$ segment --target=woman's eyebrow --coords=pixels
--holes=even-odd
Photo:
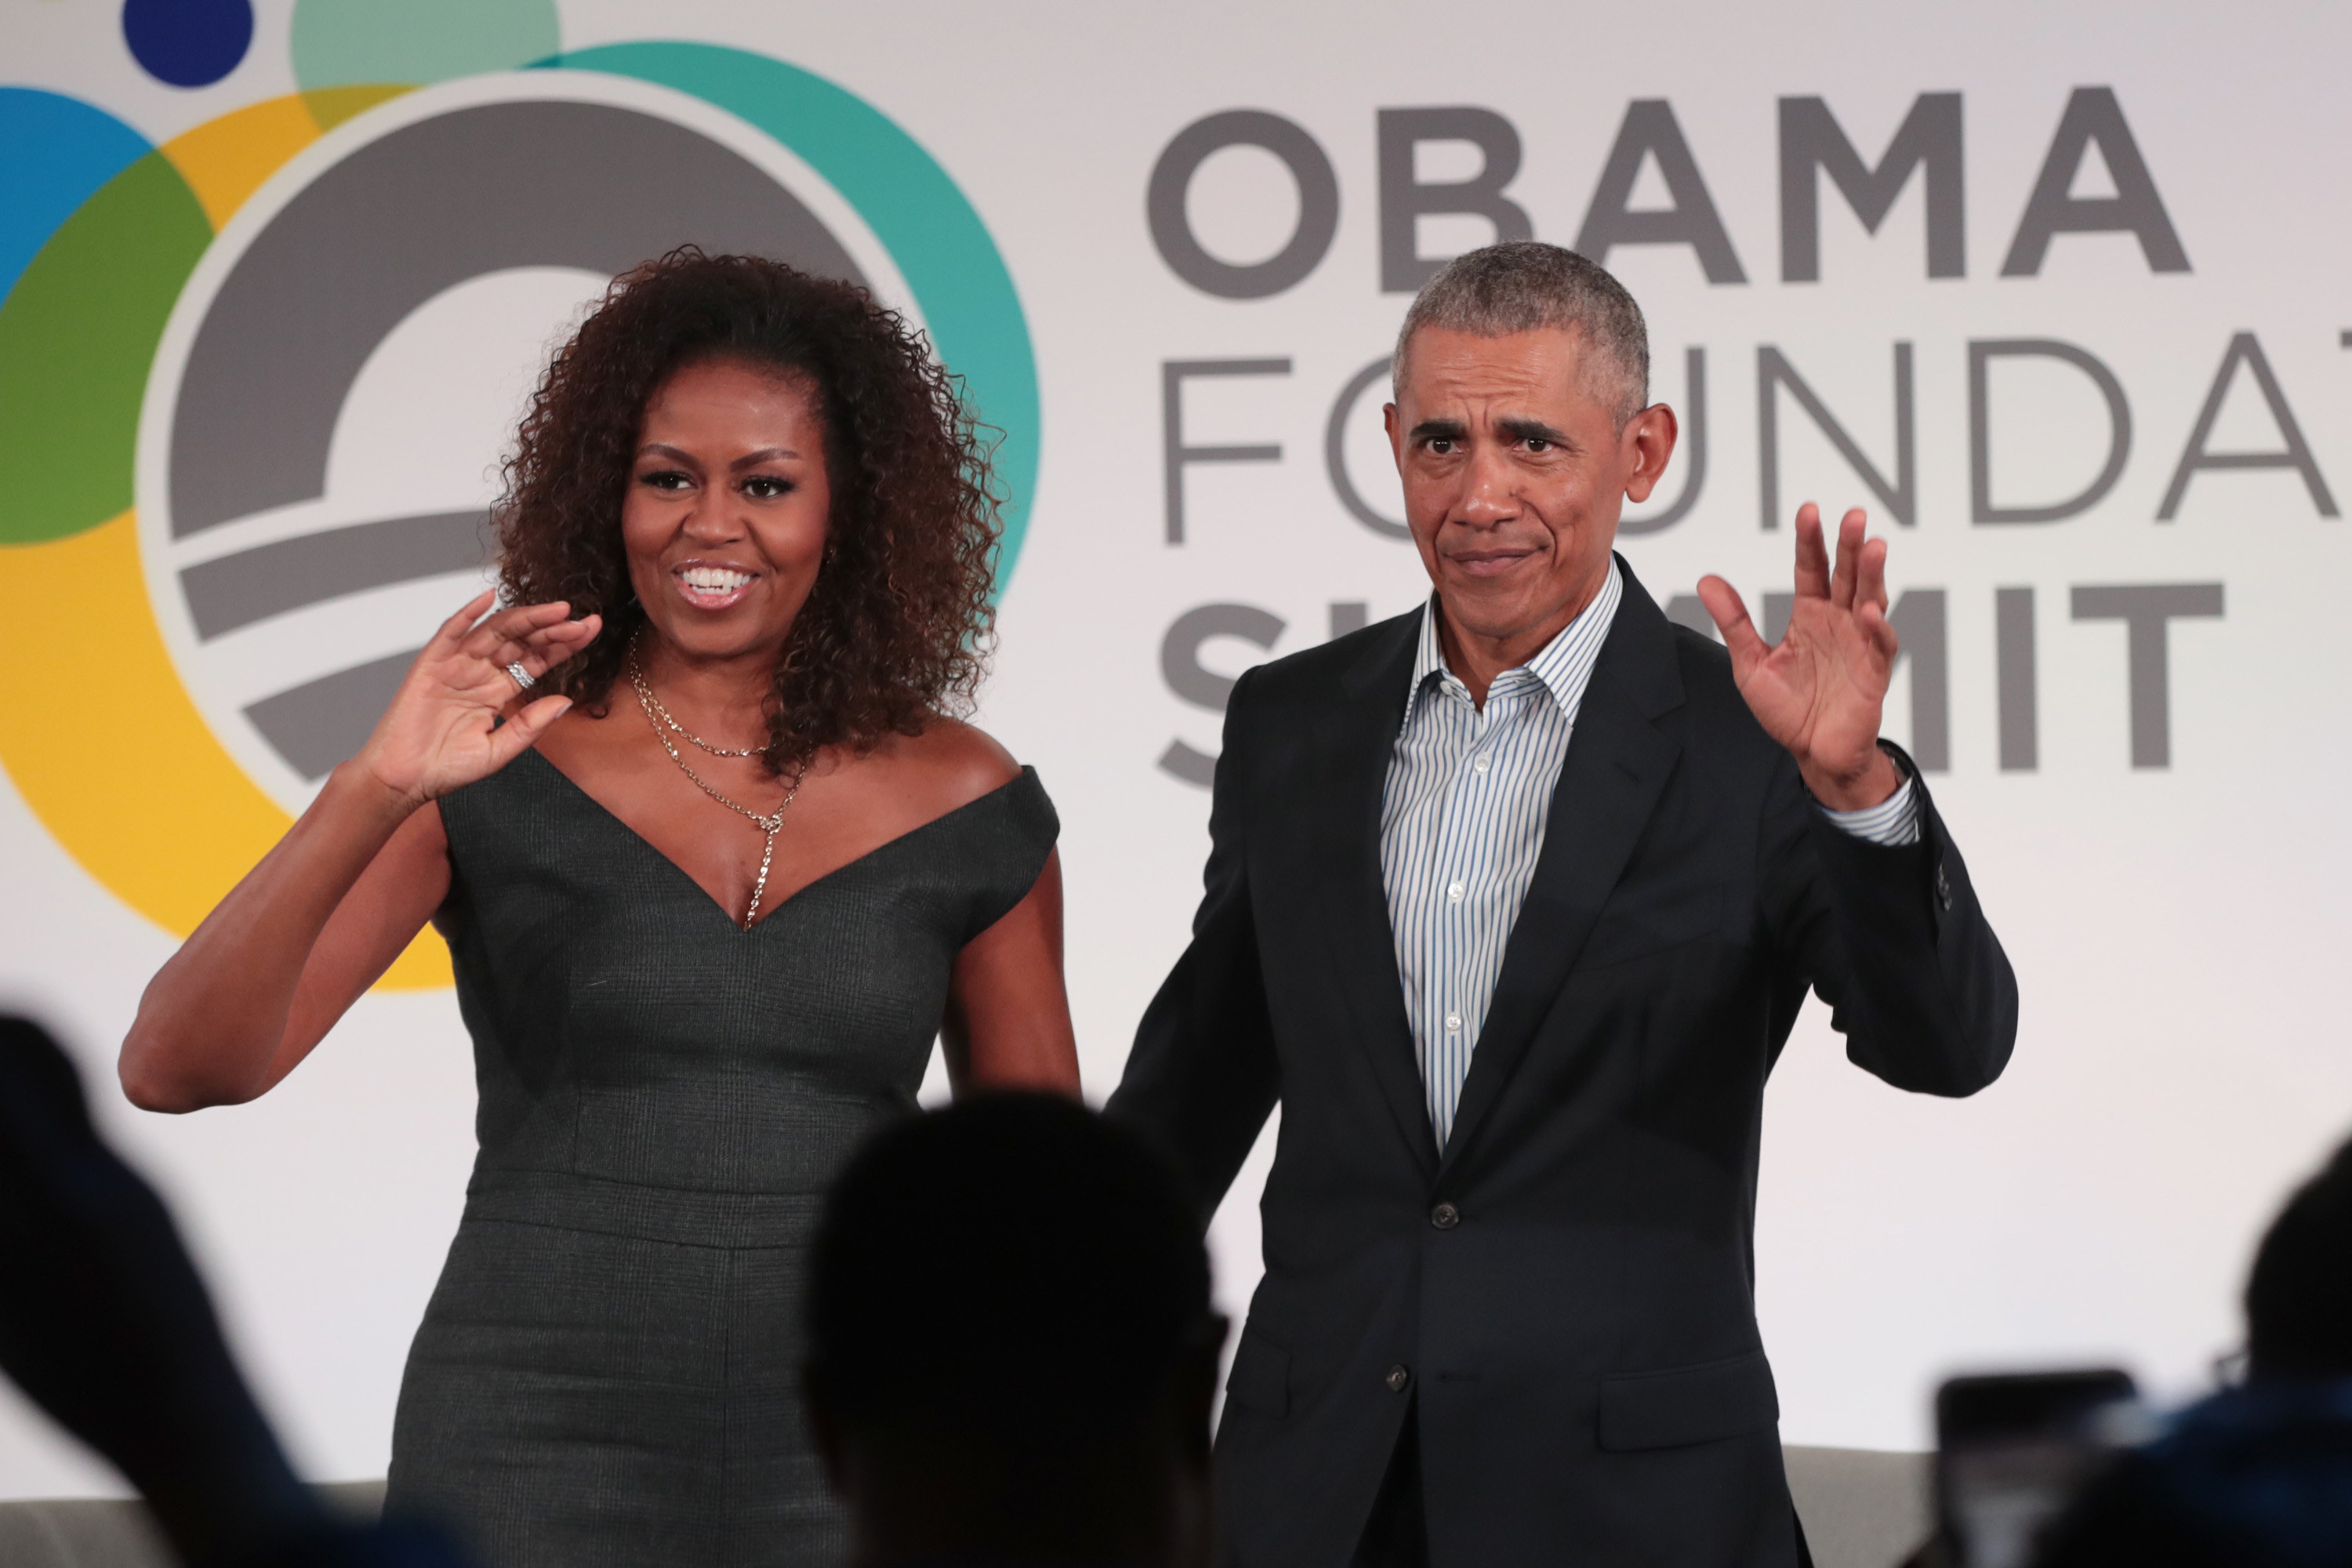
[[[797,460],[801,455],[794,449],[783,447],[769,447],[748,454],[736,459],[730,464],[730,468],[738,470],[775,459]]]

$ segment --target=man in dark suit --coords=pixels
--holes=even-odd
[[[1897,647],[1885,616],[1885,547],[1849,512],[1832,566],[1815,508],[1798,514],[1795,614],[1780,643],[1765,646],[1727,583],[1700,584],[1727,647],[1670,624],[1612,547],[1622,500],[1648,496],[1675,446],[1674,414],[1647,401],[1646,333],[1634,301],[1601,268],[1555,247],[1517,241],[1459,258],[1422,290],[1400,335],[1389,424],[1412,531],[1435,593],[1423,609],[1248,672],[1230,698],[1195,936],[1146,1016],[1111,1112],[1159,1136],[1213,1208],[1278,1100],[1285,1114],[1263,1205],[1265,1271],[1230,1372],[1218,1450],[1227,1557],[1239,1564],[1791,1564],[1804,1560],[1780,1459],[1777,1397],[1753,1313],[1752,1219],[1763,1084],[1809,988],[1824,996],[1856,1062],[1901,1089],[1963,1096],[1992,1081],[2010,1055],[2017,1011],[2013,977],[1921,780],[1877,729]]]

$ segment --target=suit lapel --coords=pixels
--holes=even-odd
[[[1579,710],[1567,756],[1547,815],[1544,839],[1528,892],[1507,944],[1494,997],[1475,1049],[1440,1168],[1440,1179],[1460,1163],[1573,966],[1681,754],[1679,742],[1655,727],[1654,719],[1681,704],[1682,691],[1670,626],[1620,557],[1624,594]]]
[[[1324,921],[1335,978],[1377,1083],[1405,1140],[1427,1174],[1435,1173],[1438,1155],[1404,1005],[1381,866],[1381,816],[1387,772],[1402,720],[1419,627],[1418,615],[1393,621],[1394,635],[1377,637],[1342,679],[1342,700],[1323,713],[1316,749],[1321,766],[1318,845],[1311,864],[1331,870]]]

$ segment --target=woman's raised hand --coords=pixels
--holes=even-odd
[[[578,653],[597,635],[602,618],[593,614],[573,621],[562,602],[514,607],[484,616],[496,596],[487,590],[444,623],[410,668],[395,697],[355,761],[413,807],[494,773],[530,745],[572,705],[569,698],[553,695],[517,706],[522,693],[507,668],[516,664],[533,679]]]

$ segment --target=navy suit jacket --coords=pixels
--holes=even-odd
[[[1284,1116],[1262,1206],[1265,1270],[1232,1363],[1217,1449],[1226,1560],[1238,1564],[1345,1564],[1352,1553],[1409,1410],[1416,1414],[1432,1561],[1440,1568],[1560,1563],[1793,1564],[1796,1540],[1778,1442],[1776,1394],[1753,1312],[1752,1225],[1763,1087],[1809,988],[1824,997],[1856,1063],[1903,1089],[1964,1096],[1992,1081],[2010,1056],[2018,1005],[2012,973],[1922,782],[1920,842],[1881,847],[1829,824],[1738,694],[1723,648],[1668,621],[1627,569],[1623,600],[1598,659],[1548,814],[1545,840],[1444,1151],[1435,1146],[1405,1015],[1379,860],[1384,775],[1405,709],[1418,612],[1251,670],[1232,691],[1215,782],[1205,891],[1191,944],[1146,1014],[1110,1113],[1156,1136],[1213,1210],[1278,1101]]]

